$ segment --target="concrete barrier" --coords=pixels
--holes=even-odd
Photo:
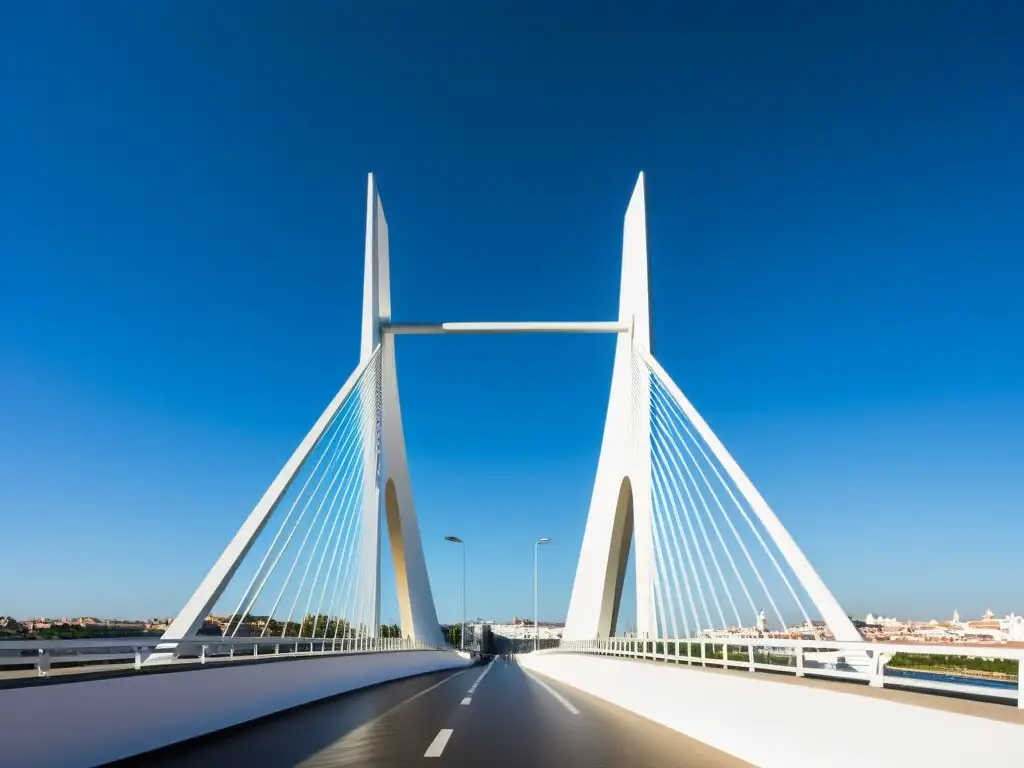
[[[206,668],[187,668],[118,677],[0,689],[0,765],[24,768],[39,766],[92,766],[137,754],[337,694],[391,680],[443,669],[464,667],[474,663],[466,654],[438,651],[407,651],[399,652],[338,655],[269,662],[241,662]]]
[[[911,766],[1018,765],[1024,761],[1024,725],[887,700],[853,692],[847,693],[810,685],[777,682],[767,675],[736,672],[717,673],[674,665],[565,653],[540,653],[520,656],[522,666],[610,702],[762,768],[849,768]]]

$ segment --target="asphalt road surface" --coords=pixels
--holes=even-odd
[[[748,764],[592,696],[526,671],[513,661],[498,659],[488,665],[429,674],[339,696],[113,764],[121,768],[168,768],[172,766],[300,766],[304,768],[333,768],[337,766],[514,766],[518,768],[734,768]]]

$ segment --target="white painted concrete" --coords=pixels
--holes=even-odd
[[[413,651],[362,654],[245,664],[6,689],[0,689],[0,763],[20,768],[93,766],[164,746],[329,696],[420,673],[468,666],[471,661],[450,652]]]
[[[362,365],[372,359],[381,342],[380,323],[390,319],[389,239],[386,219],[373,175],[369,173],[368,178],[364,265],[364,276],[360,358]],[[380,624],[381,544],[381,489],[377,470],[380,461],[377,431],[378,422],[375,417],[370,433],[363,436],[362,538],[359,561],[369,573],[359,574],[358,583],[371,608],[370,624],[372,636],[378,636]],[[361,390],[364,408],[373,409],[378,416],[383,385],[383,363],[379,388],[373,389],[366,387]]]
[[[414,503],[400,408],[394,334],[382,335],[381,327],[391,322],[389,247],[388,231],[382,204],[373,175],[369,174],[368,186],[361,355],[364,360],[371,356],[379,343],[381,350],[381,452],[383,503],[395,576],[403,635],[434,645],[445,645],[439,625],[426,566]],[[379,617],[380,589],[380,540],[378,527],[375,531],[378,555],[376,576],[375,611]],[[367,492],[364,497],[368,519],[375,519],[381,508]],[[376,443],[368,443],[366,447],[368,465],[375,459]]]
[[[630,327],[632,331],[617,338],[608,408],[592,498],[563,637],[569,640],[607,638],[614,633],[630,538],[635,533],[637,633],[656,635],[656,622],[653,596],[654,560],[650,482],[650,403],[649,380],[645,377],[633,380],[633,344],[651,348],[645,180],[641,172],[627,208],[624,222],[618,323]]]
[[[522,666],[608,701],[762,768],[843,768],[927,766],[937,768],[971,765],[1018,765],[1024,755],[1024,726],[815,687],[774,682],[763,675],[748,676],[743,673],[714,674],[678,666],[571,654],[541,653],[520,656]]]
[[[658,375],[757,515],[837,640],[860,641],[861,636],[805,556],[746,475],[653,356],[651,321],[645,177],[640,173],[624,218],[618,324],[631,330],[617,339],[610,395],[596,477],[564,633],[566,640],[604,639],[615,633],[630,536],[635,538],[636,596],[636,631],[639,637],[657,637],[660,616],[663,630],[667,618],[654,584],[658,576],[655,564],[651,488],[651,410],[650,371]]]

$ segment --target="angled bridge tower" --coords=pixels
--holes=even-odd
[[[373,174],[369,174],[368,190],[362,329],[361,361],[365,365],[379,348],[381,360],[381,440],[376,450],[380,451],[382,507],[385,514],[398,597],[401,625],[406,635],[438,645],[443,642],[426,566],[413,498],[400,408],[395,351],[395,335],[382,332],[382,327],[391,322],[388,234],[383,208]],[[377,572],[377,625],[379,625],[379,566]],[[379,553],[380,537],[378,532],[376,543]]]
[[[359,365],[327,406],[162,637],[171,642],[196,635],[223,596],[272,517],[285,518],[238,600],[227,601],[235,608],[222,632],[227,637],[259,631],[269,638],[268,625],[283,638],[293,635],[338,643],[339,635],[354,648],[364,638],[378,637],[380,624],[380,587],[381,515],[386,521],[397,588],[403,636],[432,645],[444,644],[430,587],[413,500],[401,418],[393,335],[382,333],[391,316],[388,228],[373,174],[368,177],[361,347]],[[150,663],[168,659],[171,644],[148,659]],[[280,594],[273,600],[274,577],[282,573]],[[290,494],[298,497],[290,506],[286,502]]]
[[[651,319],[646,211],[646,182],[641,172],[625,214],[618,319],[630,331],[617,337],[609,401],[595,483],[566,623],[565,639],[592,639],[612,636],[617,623],[631,539],[635,535],[637,633],[655,635],[654,578],[654,545],[651,527],[650,482],[649,387],[634,386],[633,348],[637,344],[651,350]]]
[[[634,540],[636,636],[652,638],[694,637],[763,625],[764,615],[759,602],[772,613],[775,631],[787,631],[802,619],[800,632],[821,632],[804,606],[808,599],[837,640],[854,641],[863,638],[763,497],[653,354],[645,177],[640,173],[624,219],[618,323],[626,330],[617,339],[606,419],[594,486],[563,637],[567,640],[604,639],[616,632],[632,536]],[[793,604],[789,611],[780,606],[779,592]]]

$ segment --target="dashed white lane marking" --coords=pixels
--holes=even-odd
[[[453,732],[453,729],[441,729],[424,754],[424,757],[440,757]]]
[[[393,707],[379,717],[385,716],[397,709],[434,690],[450,680],[458,676],[468,670],[464,669],[458,671],[451,675],[425,689],[414,694]]]
[[[466,706],[470,704],[472,699],[471,698],[471,697],[462,698],[461,705]]]
[[[527,674],[536,682],[546,690],[573,715],[579,715],[579,710],[577,709],[567,700],[560,694],[543,681],[527,670]]]
[[[484,670],[473,684],[467,692],[472,695],[481,682],[490,670],[492,664],[494,663],[492,658],[492,661],[488,663]]]
[[[402,701],[361,726],[360,730],[365,729],[369,729],[400,708],[425,695],[451,680],[466,672],[470,668],[466,668],[457,671],[425,689],[421,690]]]

